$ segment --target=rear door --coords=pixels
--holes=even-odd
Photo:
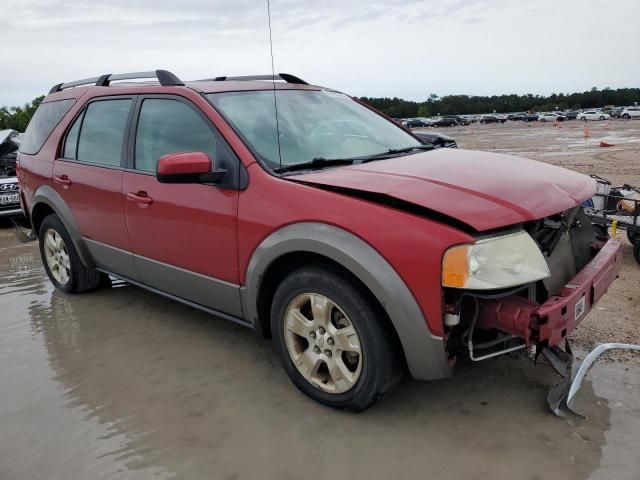
[[[97,265],[109,271],[135,280],[139,278],[135,269],[126,227],[122,196],[123,168],[125,157],[125,137],[130,125],[135,97],[125,96],[97,98],[86,105],[74,119],[66,133],[60,156],[54,163],[53,174],[55,188],[70,209],[88,248]]]
[[[237,213],[238,195],[237,180],[241,166],[231,149],[203,112],[188,100],[177,96],[149,96],[140,96],[136,109],[134,125],[129,141],[129,168],[124,174],[123,193],[127,225],[136,266],[145,285],[194,302],[241,318],[237,247]],[[215,161],[216,168],[226,168],[228,173],[223,185],[191,184],[162,184],[156,180],[156,164],[165,154],[190,151],[204,152]]]

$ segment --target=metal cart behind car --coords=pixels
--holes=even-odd
[[[627,236],[633,247],[634,258],[640,265],[640,187],[625,184],[619,187],[613,187],[608,180],[595,175],[591,175],[597,182],[597,193],[590,199],[582,203],[585,211],[595,225],[599,225],[607,230],[610,226],[614,230],[626,230]]]

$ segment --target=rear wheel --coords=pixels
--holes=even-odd
[[[625,114],[624,113],[623,118],[628,120],[629,118],[630,120],[630,116],[629,114]]]
[[[84,266],[67,231],[57,215],[51,214],[44,219],[39,230],[39,246],[42,259],[47,275],[57,289],[70,293],[76,293],[97,288],[105,277],[102,273]]]
[[[354,411],[364,410],[384,396],[395,386],[402,376],[404,366],[395,335],[380,308],[359,285],[342,272],[327,266],[314,266],[295,271],[285,278],[276,291],[271,308],[271,325],[275,346],[283,366],[293,382],[304,394],[321,403],[336,408]]]
[[[627,236],[629,241],[634,245],[640,243],[640,231],[634,231],[628,228],[627,232]]]
[[[600,116],[599,118],[601,121],[606,119],[605,118],[604,116]]]
[[[636,262],[640,264],[640,242],[636,242],[634,245],[633,251]]]

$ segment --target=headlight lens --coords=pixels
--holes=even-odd
[[[474,243],[455,246],[446,251],[443,259],[442,282],[443,286],[455,288],[474,289],[496,289],[512,287],[532,282],[549,277],[550,273],[546,260],[535,242],[527,232],[521,231],[517,233],[480,240]]]

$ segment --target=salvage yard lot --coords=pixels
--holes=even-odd
[[[640,423],[640,368],[636,355],[619,355],[597,365],[578,396],[578,408],[589,418],[565,420],[554,417],[545,406],[546,392],[558,377],[544,364],[536,366],[526,357],[503,358],[472,365],[461,365],[455,379],[429,383],[406,380],[386,401],[360,415],[332,411],[309,400],[291,386],[269,343],[248,330],[125,284],[74,297],[54,290],[42,269],[36,244],[18,244],[6,222],[0,232],[0,479],[176,478],[344,478],[549,479],[637,479]],[[594,123],[565,122],[560,129],[549,124],[511,122],[444,129],[463,148],[512,153],[609,178],[615,183],[640,183],[640,121],[615,121]],[[640,343],[640,267],[633,260],[628,242],[621,277],[572,337],[583,350],[605,341]],[[617,145],[610,148],[599,148],[600,139]],[[591,137],[584,139],[585,125]]]

